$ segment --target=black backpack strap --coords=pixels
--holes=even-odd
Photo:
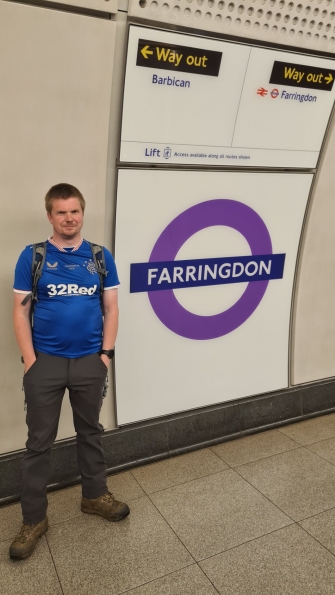
[[[33,313],[35,302],[38,301],[37,296],[37,289],[38,283],[42,275],[44,265],[46,257],[46,242],[41,242],[33,245],[32,250],[33,250],[32,257],[32,292],[25,297],[20,304],[25,305],[31,297],[31,304],[30,315],[31,323],[33,318]]]
[[[100,279],[100,300],[102,312],[104,314],[103,298],[104,286],[104,279],[107,275],[105,260],[104,249],[102,246],[90,243],[92,253],[93,261]]]

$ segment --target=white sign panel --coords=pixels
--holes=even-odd
[[[126,71],[120,158],[122,162],[264,167],[315,168],[334,100],[334,63],[330,60],[224,42],[181,34],[131,26],[130,30]]]
[[[116,228],[116,260],[121,281],[120,294],[120,323],[116,354],[116,391],[118,424],[124,424],[283,388],[288,385],[288,351],[290,314],[293,278],[302,223],[312,180],[312,174],[120,170],[119,174]]]

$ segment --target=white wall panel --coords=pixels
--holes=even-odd
[[[123,424],[278,389],[288,387],[288,355],[290,315],[296,256],[306,204],[313,176],[309,174],[284,174],[121,170],[119,174],[116,227],[116,258],[121,279],[120,296],[120,324],[116,355],[116,390],[118,423]],[[164,261],[236,257],[269,253],[269,247],[258,246],[255,252],[249,236],[238,227],[242,224],[260,239],[260,233],[255,226],[259,216],[268,230],[273,254],[286,254],[283,278],[271,279],[253,311],[243,318],[254,298],[249,292],[259,290],[259,281],[130,293],[131,264],[147,263],[157,251],[157,241],[166,227],[165,240],[169,252],[176,253],[174,258],[158,257],[153,260]],[[221,210],[231,201],[240,209],[232,223],[222,223],[216,216],[209,226],[206,222],[208,206],[219,200]],[[190,210],[199,205],[207,212],[196,216],[197,232],[189,221]],[[184,212],[188,213],[178,232],[167,226]],[[159,294],[160,312],[151,300]],[[190,237],[180,245],[179,232]],[[232,320],[237,323],[229,330],[222,328]]]
[[[87,200],[87,208],[84,235],[93,241],[103,242],[109,114],[114,50],[115,23],[108,20],[0,1],[0,159],[1,203],[0,242],[2,255],[0,309],[1,336],[0,341],[1,372],[0,383],[0,453],[23,448],[26,438],[25,415],[23,409],[22,366],[13,333],[11,321],[13,270],[20,252],[27,244],[45,239],[50,231],[45,215],[44,198],[46,191],[57,182],[69,182],[80,188]],[[67,406],[61,422],[58,438],[63,438],[74,433],[71,414]],[[104,411],[102,424],[108,416]]]
[[[333,120],[314,187],[311,205],[309,211],[302,247],[298,278],[293,331],[293,355],[292,378],[293,384],[298,384],[335,376],[335,223],[335,202],[334,198],[335,176],[334,164],[335,144],[335,129]]]

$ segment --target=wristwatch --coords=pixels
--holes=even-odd
[[[108,356],[109,359],[113,359],[114,355],[114,349],[106,350],[102,349],[99,351],[99,355],[104,355]]]

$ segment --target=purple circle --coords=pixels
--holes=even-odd
[[[221,225],[230,227],[241,233],[247,241],[250,247],[252,255],[261,255],[272,254],[272,243],[267,227],[259,215],[250,207],[240,202],[227,199],[215,199],[197,204],[186,210],[176,217],[164,230],[155,244],[148,262],[173,261],[183,244],[196,233],[208,227]],[[153,310],[162,323],[173,332],[185,338],[196,340],[208,340],[223,336],[233,331],[245,322],[257,308],[263,297],[269,281],[256,281],[250,283],[238,301],[230,308],[218,314],[210,316],[203,316],[194,314],[185,309],[177,300],[172,290],[166,290],[149,292],[148,296]]]

